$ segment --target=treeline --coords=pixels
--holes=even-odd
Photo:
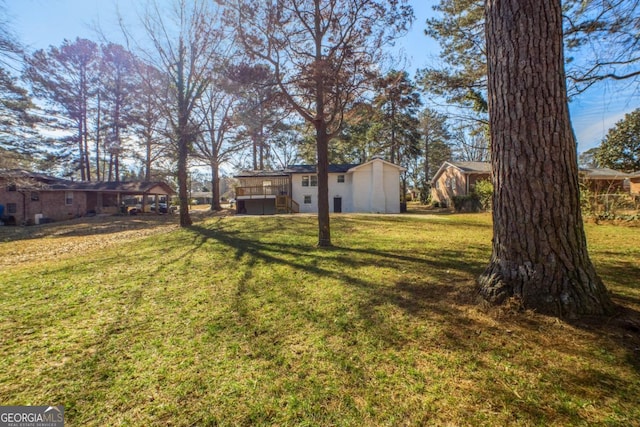
[[[128,28],[121,29],[130,42],[128,46],[79,38],[32,52],[22,52],[15,41],[15,50],[2,52],[22,67],[18,73],[2,69],[3,116],[8,118],[0,129],[0,149],[3,153],[1,168],[21,165],[85,181],[116,181],[124,179],[176,179],[180,164],[210,168],[214,191],[221,168],[275,169],[299,162],[315,163],[317,155],[314,126],[299,116],[283,91],[273,63],[247,53],[245,48],[237,43],[220,9],[203,2],[195,2],[181,11],[186,17],[177,27],[164,11],[150,12],[143,19],[135,43]],[[329,162],[354,164],[379,154],[408,168],[407,178],[411,186],[424,185],[441,162],[454,156],[469,160],[486,160],[486,140],[474,145],[481,148],[472,153],[465,149],[465,133],[451,129],[445,116],[423,105],[418,84],[404,71],[393,70],[382,74],[379,67],[369,67],[379,74],[368,74],[367,93],[351,98],[341,113],[343,119],[330,141]],[[348,77],[336,85],[338,89],[349,84]]]
[[[284,19],[288,7],[247,9],[244,1],[236,0],[220,3],[204,1],[175,2],[174,8],[148,8],[133,29],[122,25],[118,38],[125,43],[99,42],[80,38],[33,52],[24,52],[4,21],[0,23],[0,167],[25,166],[81,180],[166,179],[185,184],[188,168],[196,166],[209,168],[215,194],[220,169],[277,169],[296,162],[318,163],[318,142],[325,143],[329,163],[358,163],[378,154],[406,168],[405,183],[418,189],[428,187],[429,180],[444,160],[488,161],[488,124],[486,94],[486,63],[482,8],[479,2],[442,0],[435,8],[440,14],[427,22],[428,34],[442,44],[441,59],[412,77],[403,70],[384,70],[384,58],[378,52],[392,39],[402,36],[412,21],[412,12],[405,2],[364,1],[332,5],[332,14],[315,14],[311,4]],[[569,52],[582,54],[570,57],[569,78],[575,94],[606,78],[634,80],[638,77],[636,51],[638,40],[629,30],[639,23],[637,2],[601,5],[591,2],[566,2],[565,41]],[[608,46],[595,56],[583,55],[586,45]],[[315,58],[312,54],[313,41],[325,37]],[[315,23],[327,26],[313,35]],[[361,25],[360,35],[349,31]]]

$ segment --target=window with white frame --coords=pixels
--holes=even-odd
[[[345,176],[343,175],[338,175],[337,178],[337,182],[340,183],[344,183],[345,181]]]
[[[302,176],[302,186],[305,187],[317,187],[318,184],[317,175],[311,175],[309,176]]]
[[[73,192],[65,192],[65,204],[68,205],[72,205],[73,203]]]

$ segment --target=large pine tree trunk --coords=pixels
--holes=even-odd
[[[603,314],[612,311],[612,303],[589,258],[580,209],[576,145],[569,118],[564,72],[560,0],[488,0],[486,4],[486,20],[488,63],[488,89],[494,193],[493,202],[494,240],[490,264],[479,280],[481,295],[491,303],[499,304],[514,296],[527,308],[553,315],[572,317],[581,314]]]

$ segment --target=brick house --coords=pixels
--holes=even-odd
[[[143,203],[155,203],[158,207],[161,200],[166,201],[174,192],[166,183],[160,182],[77,182],[22,170],[0,171],[0,213],[4,223],[25,224],[36,224],[45,221],[59,221],[92,214],[114,214],[120,212],[127,200],[139,200]]]
[[[478,181],[491,179],[491,164],[487,162],[460,162],[446,161],[441,166],[434,176],[431,182],[431,196],[433,201],[439,203],[444,206],[452,206],[452,199],[456,196],[462,196],[470,194]]]

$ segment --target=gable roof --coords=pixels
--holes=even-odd
[[[472,161],[468,162],[447,162],[456,167],[464,173],[470,174],[475,173],[491,173],[492,171],[491,162],[479,162]]]
[[[355,165],[351,167],[348,171],[350,173],[362,168],[366,167],[366,166],[375,162],[381,162],[386,165],[391,166],[398,169],[400,171],[404,171],[407,169],[403,167],[387,161],[383,159],[380,157],[375,156],[370,160],[361,164]]]
[[[492,170],[491,163],[489,162],[461,162],[445,161],[440,167],[433,177],[431,181],[432,185],[434,184],[443,172],[447,169],[451,167],[458,169],[462,173],[466,175],[481,174],[491,174]]]

